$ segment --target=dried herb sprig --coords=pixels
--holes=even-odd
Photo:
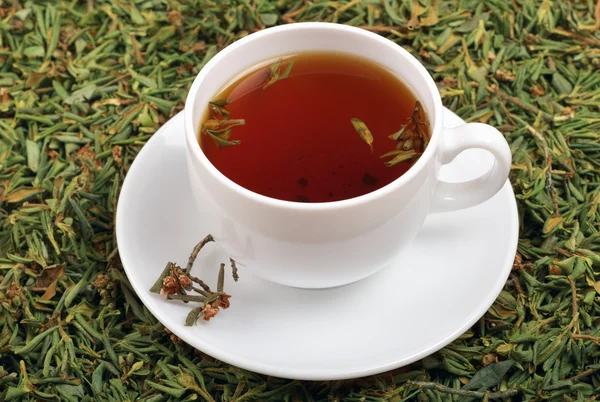
[[[186,327],[193,325],[200,319],[207,321],[217,315],[220,310],[229,308],[230,304],[229,299],[231,296],[223,291],[224,286],[225,264],[220,264],[217,283],[216,292],[212,292],[208,286],[200,279],[190,275],[191,268],[200,252],[206,244],[216,241],[210,233],[198,243],[193,249],[188,260],[185,270],[180,267],[174,262],[168,262],[165,268],[154,284],[150,289],[151,292],[164,295],[170,300],[179,300],[186,303],[191,302],[201,303],[201,306],[193,308],[187,316],[185,322]],[[239,278],[236,261],[230,258],[233,279],[237,282]],[[202,289],[194,287],[192,283],[199,283]],[[200,295],[191,295],[186,293],[191,291]]]
[[[430,125],[425,112],[419,100],[417,100],[412,114],[407,121],[397,132],[390,135],[390,139],[397,141],[396,150],[386,153],[380,157],[383,158],[393,156],[395,157],[389,161],[384,164],[389,167],[396,165],[398,163],[416,158],[422,154],[427,146],[431,138]]]
[[[214,100],[209,102],[209,107],[211,111],[215,114],[218,119],[228,119],[231,113],[225,106],[231,101],[228,99],[220,99],[218,100]]]
[[[263,90],[269,87],[278,81],[287,78],[290,74],[294,64],[294,60],[289,60],[285,69],[282,73],[281,70],[281,64],[284,59],[279,59],[269,67],[267,81],[265,85],[263,86]]]
[[[393,157],[391,160],[384,162],[386,166],[390,167],[402,162],[418,158],[424,151],[430,141],[431,135],[429,128],[429,122],[420,102],[417,100],[412,114],[409,118],[407,123],[402,126],[399,131],[389,136],[389,138],[397,142],[395,149],[382,155],[381,158]],[[373,152],[373,136],[371,132],[364,122],[357,118],[352,118],[351,122],[354,128],[364,142],[369,145],[371,152]]]
[[[225,107],[229,102],[228,98],[225,100],[217,100],[209,102],[209,103],[214,115],[202,124],[201,135],[207,135],[211,137],[217,146],[221,149],[241,144],[241,140],[230,140],[230,138],[233,127],[245,125],[245,119],[229,119],[230,111]]]

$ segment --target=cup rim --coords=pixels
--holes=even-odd
[[[442,102],[433,79],[425,68],[417,59],[401,46],[379,35],[360,28],[335,23],[319,22],[300,22],[267,28],[249,35],[231,44],[216,54],[202,69],[195,78],[186,98],[184,109],[184,120],[186,143],[189,150],[188,157],[192,157],[199,161],[212,177],[233,192],[246,199],[273,208],[278,208],[299,211],[326,211],[357,207],[381,198],[393,192],[412,180],[425,168],[430,158],[434,157],[440,138],[443,127]],[[334,30],[344,32],[350,35],[361,35],[388,47],[390,51],[397,52],[418,71],[432,97],[433,108],[430,112],[434,114],[432,134],[430,141],[424,152],[414,165],[409,168],[404,174],[382,188],[357,197],[335,201],[312,203],[306,203],[282,200],[266,196],[252,191],[236,183],[218,170],[208,159],[201,149],[193,125],[192,116],[193,112],[192,107],[204,81],[210,70],[217,67],[224,57],[234,52],[251,41],[261,39],[268,36],[277,35],[281,32],[305,29],[317,29],[325,31],[330,31]]]

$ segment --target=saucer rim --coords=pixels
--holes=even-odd
[[[255,361],[244,357],[239,357],[228,352],[224,349],[215,347],[181,326],[175,329],[166,324],[167,320],[161,313],[160,308],[156,308],[148,300],[150,293],[145,289],[140,289],[140,284],[132,279],[133,275],[128,268],[133,266],[135,259],[126,248],[121,249],[120,245],[125,243],[122,226],[126,219],[123,215],[127,207],[132,182],[147,158],[148,153],[144,151],[148,144],[152,144],[167,132],[169,125],[175,126],[178,120],[182,120],[179,124],[183,124],[183,115],[181,111],[161,127],[144,146],[133,162],[123,183],[117,205],[115,225],[116,238],[123,268],[132,286],[140,300],[155,318],[163,325],[189,345],[223,362],[251,371],[266,375],[302,380],[323,381],[355,378],[378,374],[405,366],[434,353],[455,340],[475,324],[485,313],[493,303],[504,286],[511,270],[514,257],[517,250],[519,229],[517,205],[513,189],[508,180],[500,191],[508,191],[512,197],[506,207],[509,221],[514,228],[511,232],[511,238],[507,243],[513,245],[507,250],[502,270],[498,270],[498,279],[488,293],[487,298],[481,300],[471,316],[459,327],[454,331],[428,347],[412,355],[383,364],[378,364],[363,368],[353,368],[346,370],[321,370],[317,368],[296,368],[292,366],[280,367]],[[462,121],[465,121],[444,106],[444,113],[450,113]],[[451,119],[444,119],[452,127]]]

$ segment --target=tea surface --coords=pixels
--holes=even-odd
[[[366,194],[389,184],[408,170],[417,158],[387,166],[382,155],[395,150],[398,142],[388,137],[411,119],[417,100],[411,91],[393,74],[381,66],[362,58],[341,53],[311,52],[285,57],[274,70],[272,64],[253,70],[213,98],[229,103],[208,110],[207,119],[244,119],[244,125],[234,126],[228,136],[230,141],[240,141],[239,145],[220,148],[209,135],[201,134],[200,141],[203,151],[216,168],[234,182],[254,192],[277,199],[304,202],[324,202],[348,199]],[[353,118],[364,122],[373,139],[365,138],[352,123]],[[228,116],[223,116],[216,110],[226,108]],[[288,68],[289,76],[281,78]],[[272,76],[279,73],[280,79]]]

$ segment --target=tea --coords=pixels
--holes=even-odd
[[[425,112],[410,89],[387,69],[364,58],[343,53],[321,52],[306,52],[274,60],[247,73],[216,96],[209,106],[199,137],[200,144],[209,161],[229,179],[251,191],[280,200],[304,202],[325,202],[342,200],[360,196],[381,188],[395,180],[408,170],[425,148],[430,137],[430,129]]]

